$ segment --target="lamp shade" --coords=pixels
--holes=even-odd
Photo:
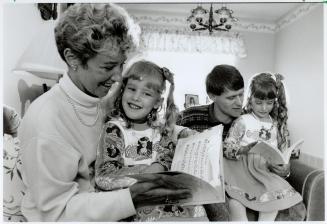
[[[47,24],[43,24],[38,31],[19,59],[13,71],[25,71],[30,73],[40,78],[54,80],[58,80],[62,74],[64,74],[67,69],[65,62],[61,58],[57,50],[54,34],[54,23],[49,23]]]

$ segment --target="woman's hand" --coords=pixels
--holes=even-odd
[[[274,164],[268,163],[268,167],[270,171],[284,178],[287,178],[289,176],[290,172],[290,163],[286,164]]]
[[[157,173],[165,171],[165,168],[159,163],[153,163],[142,171],[144,173]]]
[[[175,185],[171,184],[170,177],[169,175],[157,174],[144,174],[140,180],[136,183],[130,187],[131,196],[135,207],[137,207],[142,204],[147,204],[154,203],[152,204],[160,203],[164,203],[168,201],[176,201],[187,198],[191,197],[191,190],[184,188],[177,188]]]

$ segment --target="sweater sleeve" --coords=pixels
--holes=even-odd
[[[22,209],[23,213],[27,213],[29,221],[39,220],[44,221],[116,221],[130,216],[135,214],[135,209],[128,189],[110,192],[95,192],[92,186],[81,182],[90,180],[82,178],[76,178],[79,174],[80,161],[81,156],[78,151],[64,144],[59,138],[46,136],[38,136],[31,139],[24,145],[23,156],[23,164],[24,168],[23,176],[29,189],[28,196],[32,198],[30,204],[25,204]],[[29,206],[36,207],[32,213]],[[82,189],[88,185],[90,189]]]

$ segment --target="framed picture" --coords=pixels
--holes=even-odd
[[[199,105],[199,96],[197,95],[189,94],[185,94],[185,108],[187,108],[197,105]]]

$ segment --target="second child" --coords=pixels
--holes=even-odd
[[[303,200],[301,195],[293,189],[288,182],[271,171],[273,169],[278,169],[279,164],[271,164],[258,154],[249,153],[250,146],[259,141],[267,142],[282,151],[289,147],[289,133],[287,127],[287,113],[285,89],[282,81],[283,77],[278,74],[274,75],[267,73],[262,73],[253,77],[248,89],[248,95],[247,102],[245,106],[245,114],[240,116],[233,124],[225,141],[224,155],[227,159],[224,160],[224,165],[226,189],[227,194],[231,197],[229,204],[231,212],[231,217],[233,221],[242,221],[247,220],[246,211],[246,207],[259,212],[259,221],[274,221],[279,210],[289,208]],[[282,166],[289,166],[287,164]]]

